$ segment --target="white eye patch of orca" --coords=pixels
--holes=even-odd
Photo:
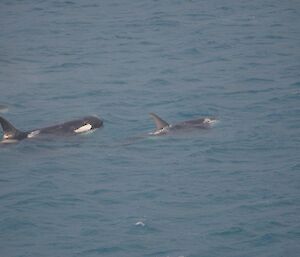
[[[75,130],[73,131],[76,133],[81,133],[89,131],[92,129],[92,125],[88,123],[86,125],[82,126]]]

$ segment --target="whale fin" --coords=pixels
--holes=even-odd
[[[22,132],[15,128],[12,124],[2,117],[0,115],[0,123],[2,127],[4,133],[3,135],[3,139],[17,139],[27,133]]]
[[[166,127],[169,127],[169,124],[165,121],[155,114],[153,113],[148,114],[152,117],[155,123],[157,131],[158,130],[160,130]]]

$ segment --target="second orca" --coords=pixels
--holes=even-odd
[[[177,131],[181,131],[193,129],[207,129],[212,128],[210,127],[218,121],[215,118],[209,117],[185,121],[178,123],[174,124],[174,125],[170,124],[161,118],[157,115],[153,113],[150,113],[150,115],[153,119],[156,126],[156,130],[155,131],[150,133],[150,135],[158,136],[160,135],[164,135],[173,132]]]

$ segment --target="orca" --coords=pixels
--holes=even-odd
[[[174,125],[170,124],[164,120],[154,113],[153,113],[148,114],[152,117],[156,126],[156,130],[155,131],[150,133],[150,135],[157,136],[163,135],[174,132],[179,131],[181,131],[193,129],[207,129],[211,128],[211,126],[217,122],[217,118],[208,117],[197,119],[185,121],[178,123],[174,124]]]
[[[73,135],[94,130],[103,126],[103,121],[97,117],[93,116],[89,116],[78,119],[73,120],[60,124],[52,126],[23,132],[14,127],[9,121],[0,116],[0,123],[2,127],[3,131],[3,136],[2,143],[10,143],[19,141],[28,138],[34,138],[41,135],[59,135],[57,136]]]

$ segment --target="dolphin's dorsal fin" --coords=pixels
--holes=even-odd
[[[2,127],[4,133],[3,136],[4,139],[9,138],[16,138],[22,134],[24,134],[24,133],[15,128],[12,124],[2,117],[0,115],[0,123]]]
[[[169,124],[165,121],[155,114],[153,113],[148,114],[153,118],[153,119],[155,123],[157,131],[158,130],[162,129],[166,127],[169,127]]]

